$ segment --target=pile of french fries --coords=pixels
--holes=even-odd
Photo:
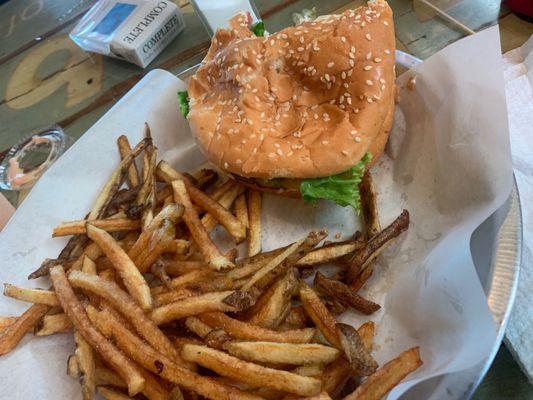
[[[379,253],[409,225],[409,214],[405,211],[388,227],[381,229],[370,175],[366,174],[361,186],[366,234],[355,233],[352,239],[341,242],[324,242],[328,232],[315,231],[287,246],[266,252],[261,250],[261,195],[206,168],[192,174],[178,172],[164,161],[157,162],[157,151],[147,125],[145,138],[132,149],[124,135],[118,141],[121,161],[108,180],[85,219],[62,223],[53,230],[53,237],[72,236],[56,259],[47,259],[29,278],[49,277],[52,285],[48,290],[23,288],[5,284],[4,295],[34,304],[18,317],[0,317],[0,356],[12,351],[27,332],[32,331],[36,337],[68,332],[74,334],[76,346],[67,363],[68,375],[79,380],[83,399],[92,399],[98,393],[106,399],[146,398],[151,400],[182,399],[258,400],[263,399],[380,399],[404,378],[422,364],[418,348],[410,348],[380,368],[372,355],[375,324],[368,322],[357,328],[337,322],[335,316],[349,309],[369,316],[381,307],[357,293],[369,279]],[[223,253],[209,235],[218,224],[238,243],[246,241],[247,256],[239,258],[237,248]],[[340,272],[330,278],[316,269],[319,265],[334,263]],[[312,288],[302,279],[316,271]]]

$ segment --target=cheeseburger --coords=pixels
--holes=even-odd
[[[264,37],[250,26],[249,20],[245,14],[237,14],[230,22],[230,29],[217,30],[206,57],[190,82],[185,107],[192,132],[208,160],[244,184],[256,189],[304,198],[312,202],[319,198],[330,199],[344,206],[359,207],[358,185],[364,172],[383,152],[393,120],[395,81],[394,61],[395,41],[391,10],[385,0],[377,0],[355,10],[348,10],[339,15],[326,15]]]

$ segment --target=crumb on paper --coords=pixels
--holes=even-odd
[[[341,237],[341,233],[339,232],[335,234],[334,237],[336,239],[340,239]]]

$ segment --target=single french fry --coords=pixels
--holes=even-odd
[[[212,292],[196,296],[192,296],[154,309],[151,314],[151,319],[158,325],[160,325],[175,320],[208,312],[218,311],[229,312],[235,312],[240,310],[223,302],[224,299],[233,292],[231,291],[225,291],[223,292]]]
[[[365,344],[362,340],[357,330],[348,324],[337,323],[337,329],[339,333],[339,337],[345,354],[352,367],[353,371],[359,376],[368,376],[375,372],[378,366],[377,362],[374,360]]]
[[[80,371],[82,375],[81,385],[82,389],[82,396],[84,400],[89,400],[93,398],[96,389],[95,366],[95,358],[93,350],[88,342],[82,336],[78,330],[74,334],[76,345],[75,355],[77,359]]]
[[[110,234],[94,226],[87,224],[87,234],[98,245],[120,275],[128,291],[135,300],[144,310],[148,310],[152,308],[152,300],[149,288],[144,278],[133,262],[122,248],[118,244]]]
[[[238,184],[236,184],[222,194],[217,201],[220,206],[229,211],[229,210],[239,195],[240,195],[245,191],[244,187]],[[215,215],[207,213],[202,217],[201,221],[205,228],[207,232],[211,232],[215,228],[218,223],[222,223],[217,219]],[[246,227],[242,225],[243,230],[238,232],[244,235],[244,236],[235,237],[237,243],[242,241],[246,235]],[[238,218],[237,220],[242,223]]]
[[[122,388],[127,388],[127,386],[120,376],[115,372],[110,369],[103,367],[97,366],[95,369],[95,380],[97,386],[112,386]]]
[[[140,392],[144,386],[145,381],[137,367],[133,364],[110,342],[90,323],[84,308],[77,298],[61,266],[55,266],[50,271],[50,277],[61,306],[77,330],[81,333],[84,338],[101,356],[121,377],[127,384],[130,395],[134,395]]]
[[[418,346],[402,352],[399,356],[385,364],[373,374],[368,377],[356,390],[344,398],[344,400],[377,400],[381,399],[393,388],[402,381],[405,377],[423,364],[420,356]]]
[[[136,230],[140,229],[140,221],[127,218],[119,218],[115,219],[101,219],[92,221],[91,224],[108,232],[127,231]],[[87,221],[83,220],[79,220],[75,221],[64,222],[56,226],[53,231],[52,237],[56,237],[80,234],[86,234],[86,225]]]
[[[359,190],[361,198],[361,206],[363,218],[365,225],[367,238],[370,239],[377,235],[381,230],[377,206],[377,198],[373,183],[372,177],[368,169],[363,176],[361,183],[359,185]]]
[[[182,351],[182,355],[185,359],[199,364],[218,373],[220,375],[229,377],[259,387],[263,386],[268,388],[280,390],[305,396],[310,396],[319,393],[321,384],[317,379],[302,376],[285,371],[265,367],[252,363],[244,361],[220,351],[204,346],[188,344],[183,346]]]
[[[235,213],[238,220],[247,228],[248,228],[249,224],[248,213],[247,202],[245,193],[242,193],[236,198],[235,203]]]
[[[211,327],[224,329],[230,335],[238,339],[245,340],[266,341],[286,343],[307,343],[311,342],[315,333],[315,328],[307,328],[295,330],[291,330],[280,332],[264,328],[237,320],[219,312],[213,312],[211,313],[204,313],[199,316],[200,321],[204,322]]]
[[[221,254],[219,250],[214,244],[209,237],[192,206],[185,184],[182,180],[177,180],[172,182],[172,184],[174,191],[175,200],[185,207],[184,219],[186,224],[190,231],[191,235],[196,243],[199,247],[206,261],[210,267],[216,270],[221,270],[234,268],[234,264]]]
[[[90,258],[88,256],[84,256],[83,260],[82,265],[81,271],[88,274],[95,275],[97,274],[97,270],[96,263]]]
[[[72,331],[72,324],[68,316],[64,313],[58,313],[60,314],[46,315],[35,325],[34,331],[35,336],[46,336],[51,335],[57,333],[61,333],[68,332]]]
[[[32,303],[43,304],[50,306],[60,306],[56,296],[54,292],[50,290],[38,289],[34,289],[18,287],[10,284],[4,284],[4,295],[15,299]]]
[[[199,375],[184,368],[171,360],[166,356],[156,351],[127,329],[111,314],[105,311],[98,312],[94,307],[89,307],[88,312],[91,319],[95,324],[106,336],[114,339],[119,347],[132,359],[151,372],[168,381],[213,400],[262,400],[259,396],[254,395],[220,383],[213,379]]]
[[[154,264],[161,254],[165,252],[169,246],[173,241],[175,237],[175,229],[173,223],[170,221],[165,219],[158,230],[153,234],[148,245],[144,251],[140,253],[138,257],[134,261],[141,273],[144,273],[150,270],[150,267]]]
[[[134,188],[139,186],[140,182],[139,175],[135,162],[132,162],[128,169],[128,172],[126,177],[130,188]],[[125,135],[121,135],[117,140],[117,144],[118,146],[121,159],[124,159],[132,150],[128,139]]]
[[[174,360],[179,359],[179,354],[170,341],[153,322],[146,316],[141,308],[129,297],[127,293],[120,289],[116,283],[109,281],[97,276],[94,276],[77,271],[74,271],[69,274],[69,281],[74,287],[94,293],[104,299],[115,309],[132,324],[140,335],[158,351],[169,356]]]
[[[329,263],[355,251],[363,246],[364,242],[354,241],[349,241],[351,242],[330,243],[313,250],[297,261],[296,266],[299,267],[309,267],[311,266]]]
[[[247,194],[248,196],[248,219],[249,223],[248,244],[248,255],[253,256],[261,252],[261,206],[262,200],[260,191],[249,190]]]
[[[373,321],[369,321],[364,323],[358,328],[357,329],[358,333],[362,341],[366,348],[370,351],[372,350],[374,337],[375,333],[375,324]]]
[[[322,273],[317,272],[314,279],[314,287],[329,296],[335,299],[345,306],[350,307],[366,315],[369,315],[379,310],[381,306],[371,301],[364,298],[353,291],[350,287],[339,281],[327,278]]]
[[[72,378],[77,379],[81,378],[81,372],[79,368],[79,366],[76,355],[73,354],[68,357],[67,362],[67,375]]]
[[[213,329],[212,327],[205,323],[199,318],[194,316],[185,318],[185,325],[190,331],[194,333],[201,338],[205,338]],[[203,315],[214,314],[212,313],[201,314]]]
[[[199,294],[198,292],[185,288],[181,288],[179,289],[174,289],[170,291],[158,294],[153,296],[154,302],[154,307],[158,307],[177,301],[181,300],[185,298],[194,296]]]
[[[349,284],[353,283],[357,276],[359,274],[370,264],[376,259],[386,246],[390,243],[403,232],[408,229],[409,223],[409,214],[407,210],[403,210],[399,217],[398,217],[388,226],[367,242],[364,247],[354,253],[353,257],[350,260],[350,265],[347,272],[346,280]]]
[[[165,266],[166,273],[172,276],[178,276],[184,275],[188,273],[203,269],[208,270],[209,268],[207,264],[203,261],[179,260],[169,260],[163,259],[162,261]]]
[[[32,304],[21,316],[17,317],[16,321],[5,328],[5,329],[0,337],[0,356],[8,353],[16,347],[16,346],[28,331],[33,328],[38,321],[49,311],[50,306],[42,304]]]
[[[256,304],[247,311],[247,314],[252,316],[247,320],[252,324],[267,328],[275,329],[280,325],[290,311],[291,307],[291,297],[298,293],[299,284],[297,276],[293,268],[286,273],[286,275],[271,286],[259,299]]]
[[[297,373],[296,374],[304,376],[319,377],[323,373],[325,368],[324,364],[318,363],[314,363],[316,364],[307,364],[299,366],[290,371],[293,373]]]
[[[281,343],[258,341],[260,342],[233,342],[225,344],[224,349],[236,357],[253,362],[302,365],[314,363],[330,363],[339,357],[340,353],[336,348],[313,343],[300,344],[288,343]]]
[[[102,386],[98,388],[99,395],[100,394],[104,399],[109,400],[129,400],[133,398],[131,397],[130,397],[119,391],[115,390]]]
[[[338,349],[342,349],[336,325],[336,321],[319,297],[312,289],[302,282],[300,289],[300,299],[305,310],[311,319],[329,342]]]

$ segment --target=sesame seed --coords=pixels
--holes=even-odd
[[[380,58],[376,58],[378,57],[374,58],[374,62],[379,63],[383,60]]]
[[[355,142],[360,143],[361,142],[361,138],[359,137],[355,137],[354,141],[355,139]]]
[[[242,162],[242,160],[241,159],[237,159],[236,162],[236,164],[241,164]]]
[[[349,53],[349,58],[351,59],[355,59],[355,54],[352,52]]]
[[[268,157],[271,158],[275,158],[276,156],[276,154],[274,153],[269,153]]]
[[[373,102],[372,98],[368,97],[366,99],[368,103],[373,103]]]
[[[349,97],[347,98],[347,102],[350,106],[352,104],[352,100],[351,97]]]
[[[328,81],[330,80],[330,78],[329,74],[326,73],[324,76],[325,80]]]
[[[329,142],[327,140],[323,140],[321,143],[324,145],[327,145]]]
[[[302,35],[299,39],[300,43],[304,43],[304,38]]]
[[[252,151],[252,154],[256,154],[258,150],[256,146]]]
[[[359,109],[357,108],[356,107],[353,111],[355,112],[353,113],[359,113]]]
[[[386,27],[387,26],[390,24],[386,21],[383,21],[383,23]]]
[[[327,67],[330,68],[334,66],[334,62],[331,62],[327,64]]]
[[[357,134],[357,130],[353,129],[355,130],[351,130],[350,133],[352,135],[353,135]]]
[[[390,50],[386,49],[385,51],[384,49],[385,54],[390,54],[391,53]]]
[[[313,116],[313,117],[315,120],[318,119],[318,114],[315,113]]]
[[[368,71],[372,69],[373,67],[369,65],[366,66],[365,65],[363,69],[366,71]]]
[[[289,155],[289,157],[293,155],[293,151],[289,151],[287,154],[288,157]]]
[[[280,148],[280,145],[278,143],[274,143],[274,147],[279,148]]]
[[[370,60],[372,57],[372,53],[370,52],[369,51],[366,55],[366,60]]]
[[[283,151],[282,150],[278,148],[276,152],[278,155],[282,156],[283,155]]]
[[[284,39],[287,39],[289,37],[284,33],[282,35],[281,33],[281,37]]]
[[[226,162],[224,162],[224,167],[226,170],[229,166],[230,165]]]
[[[303,52],[304,50],[304,48],[302,47],[298,47],[297,50],[299,52]]]
[[[349,78],[352,74],[353,72],[353,69],[350,69],[347,74]]]
[[[373,82],[371,80],[367,80],[365,81],[366,85],[371,86],[373,85]]]
[[[346,83],[343,83],[343,87],[346,88],[350,87],[349,86],[348,83],[344,82]]]
[[[347,150],[342,150],[341,153],[346,156],[348,156],[348,154],[349,154]]]
[[[342,71],[341,76],[342,79],[346,79],[346,72],[344,71]]]
[[[385,79],[381,78],[379,79],[380,83],[385,84],[386,83]]]
[[[346,37],[342,36],[341,39],[342,42],[345,43],[346,43]]]
[[[352,67],[354,67],[355,63],[353,59],[349,59],[349,65]]]

